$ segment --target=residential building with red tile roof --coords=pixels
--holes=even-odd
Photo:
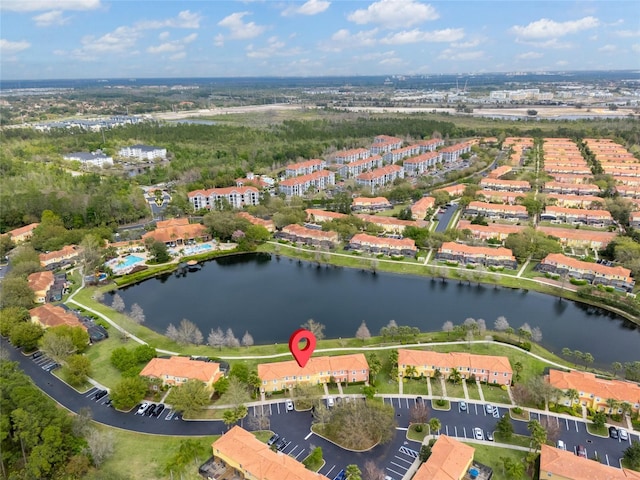
[[[309,174],[285,179],[279,183],[279,191],[288,196],[303,196],[311,190],[317,192],[325,189],[335,184],[335,173],[328,170],[319,170]]]
[[[575,195],[565,194],[549,193],[544,195],[547,205],[553,205],[568,208],[577,208],[586,209],[591,207],[595,202],[602,205],[606,202],[602,197],[598,197],[593,195]]]
[[[384,229],[384,233],[403,234],[405,227],[411,227],[424,228],[428,226],[428,222],[415,220],[403,220],[392,217],[388,217],[365,214],[355,214],[355,216],[367,222],[372,223]]]
[[[495,178],[490,178],[486,177],[481,180],[480,185],[481,188],[487,190],[507,191],[514,192],[527,192],[531,190],[531,186],[528,181],[508,180],[501,179]]]
[[[132,253],[138,251],[145,251],[145,246],[141,240],[127,240],[129,241],[111,242],[107,242],[106,247],[113,247],[119,255],[123,254]]]
[[[549,163],[550,164],[545,163],[543,170],[552,176],[556,176],[558,174],[567,174],[584,176],[591,177],[592,175],[591,169],[587,165],[579,167],[574,165],[569,164]]]
[[[292,242],[305,244],[313,246],[331,248],[335,248],[339,241],[338,233],[333,231],[325,231],[313,228],[309,228],[295,224],[291,224],[284,227],[281,231],[276,234],[277,238],[285,239]]]
[[[403,141],[401,138],[384,135],[379,135],[374,138],[373,143],[370,148],[371,154],[383,154],[402,147]]]
[[[403,163],[403,168],[407,176],[419,176],[424,174],[429,171],[429,169],[434,167],[443,161],[443,158],[441,153],[437,151],[429,151],[407,159]]]
[[[382,156],[384,160],[384,163],[395,163],[406,158],[414,156],[420,154],[420,147],[417,145],[408,145],[410,146],[403,147],[384,153]]]
[[[382,187],[393,182],[396,178],[404,178],[404,171],[402,167],[397,165],[388,165],[366,172],[356,176],[356,184],[369,188],[372,192],[377,188]]]
[[[480,264],[485,266],[504,267],[512,269],[517,268],[517,262],[511,250],[503,247],[494,248],[490,247],[474,246],[467,245],[455,242],[444,242],[436,255],[436,260],[447,261],[454,261],[462,264],[469,265]]]
[[[189,192],[188,195],[189,202],[193,205],[194,210],[209,209],[222,209],[225,203],[228,203],[232,208],[239,209],[249,205],[258,205],[260,202],[260,193],[257,187],[251,186],[237,186],[235,187],[213,188],[206,190],[198,190]]]
[[[503,241],[511,234],[517,234],[523,231],[528,226],[521,225],[499,224],[495,223],[485,226],[486,225],[473,224],[468,220],[460,220],[457,225],[457,230],[469,230],[473,238],[480,240],[498,239],[498,240]]]
[[[272,392],[290,389],[298,383],[321,384],[332,382],[348,383],[357,382],[369,382],[369,367],[365,355],[361,353],[347,355],[331,356],[319,356],[310,358],[305,367],[300,367],[295,360],[282,362],[264,363],[258,364],[258,376],[261,381],[261,391],[266,392]]]
[[[389,200],[385,197],[355,197],[352,201],[351,210],[354,211],[365,212],[363,211],[374,212],[389,209],[394,208],[393,207]]]
[[[288,178],[302,175],[306,175],[322,170],[326,169],[326,161],[319,159],[312,159],[288,165],[286,168],[285,174]]]
[[[634,228],[640,228],[640,212],[636,211],[637,212],[632,212],[630,215],[629,222],[630,220],[630,226]]]
[[[618,182],[618,184],[636,187],[640,186],[640,178],[632,177],[618,177],[614,179]]]
[[[143,241],[149,238],[162,243],[169,244],[174,243],[178,245],[197,240],[205,240],[209,238],[208,230],[204,225],[198,224],[190,224],[188,218],[178,218],[164,221],[158,221],[156,224],[156,229],[142,235]]]
[[[54,274],[50,271],[46,271],[42,272],[36,272],[29,275],[27,279],[30,288],[34,293],[34,301],[37,303],[45,303],[47,298],[47,293],[54,283]]]
[[[543,192],[564,194],[587,195],[592,195],[597,196],[601,191],[598,185],[586,183],[569,183],[554,181],[544,183]]]
[[[602,250],[618,236],[615,232],[610,232],[587,230],[583,230],[572,228],[551,227],[540,225],[537,228],[538,231],[550,236],[557,238],[563,246],[595,249]]]
[[[578,185],[591,184],[594,179],[592,174],[577,175],[571,174],[554,173],[549,175],[557,182],[568,184],[574,184]]]
[[[224,434],[212,444],[215,473],[211,478],[254,480],[330,480],[326,477],[308,469],[294,458],[281,452],[274,451],[265,443],[260,441],[251,433],[236,425]]]
[[[440,138],[433,138],[429,139],[421,140],[415,143],[420,147],[421,153],[429,151],[431,152],[435,151],[438,147],[443,146],[445,142]]]
[[[514,205],[494,204],[475,201],[471,201],[467,207],[465,214],[470,215],[482,215],[487,216],[490,218],[500,218],[514,220],[524,220],[528,219],[528,214],[525,206],[519,205]]]
[[[471,151],[472,143],[470,142],[462,142],[453,145],[441,148],[439,152],[442,156],[444,163],[453,162],[459,160],[462,155]]]
[[[496,203],[514,205],[518,198],[523,199],[527,193],[521,192],[510,192],[506,191],[486,190],[478,190],[476,193],[476,197],[478,201],[492,203]]]
[[[447,193],[453,198],[462,196],[467,186],[468,185],[462,184],[456,184],[458,185],[454,185],[438,189],[434,191],[434,193],[440,191],[446,192]]]
[[[391,256],[407,256],[411,257],[415,256],[417,252],[417,248],[413,239],[407,238],[400,239],[374,236],[363,233],[358,233],[351,238],[348,248],[353,250],[376,254],[383,254]]]
[[[77,259],[80,253],[80,249],[74,245],[67,245],[60,250],[54,251],[47,253],[40,254],[39,258],[41,266],[46,267],[50,265],[72,261]]]
[[[431,454],[426,462],[422,463],[413,477],[413,480],[461,480],[468,478],[467,474],[472,465],[475,449],[446,435],[439,435],[431,450]]]
[[[383,166],[383,158],[379,155],[374,155],[341,165],[337,170],[338,174],[346,178],[350,178],[359,175],[363,173]]]
[[[72,327],[80,327],[86,330],[87,329],[74,314],[71,313],[61,307],[50,304],[45,304],[29,310],[30,316],[32,322],[38,324],[44,328],[49,328],[64,325]]]
[[[472,354],[463,352],[452,352],[444,353],[426,350],[398,349],[398,371],[400,376],[406,376],[408,367],[415,367],[416,376],[425,376],[433,377],[435,371],[439,370],[445,380],[450,377],[453,369],[457,370],[461,377],[467,379],[473,375],[477,380],[495,384],[511,385],[513,372],[508,357],[503,356],[483,355]]]
[[[410,208],[413,220],[425,220],[427,213],[435,208],[435,198],[428,196],[424,196],[412,204]]]
[[[489,172],[486,178],[490,178],[495,179],[499,178],[513,171],[513,166],[509,165],[504,165],[496,168]]]
[[[364,148],[353,148],[355,149],[343,150],[338,152],[334,154],[334,159],[335,163],[342,165],[343,164],[347,164],[363,159],[370,157],[371,153],[368,149]]]
[[[256,175],[250,172],[249,172],[245,178],[239,178],[235,179],[237,187],[249,186],[253,186],[262,189],[268,189],[274,186],[275,182],[272,178],[262,175]]]
[[[610,466],[587,458],[583,458],[576,455],[572,451],[568,451],[556,448],[543,444],[540,451],[540,479],[575,480],[640,480],[640,472]]]
[[[582,405],[598,411],[604,411],[610,414],[610,409],[607,405],[607,399],[612,399],[621,403],[628,402],[634,411],[638,411],[640,407],[640,385],[632,382],[599,378],[593,373],[588,372],[574,371],[567,372],[554,369],[550,369],[546,379],[550,384],[566,393],[572,389],[578,391],[579,401]],[[570,405],[570,398],[566,395],[561,401],[566,405]]]
[[[239,217],[243,218],[250,222],[251,224],[261,226],[271,233],[275,232],[276,228],[274,223],[272,220],[259,218],[252,215],[247,212],[238,212],[236,215]]]
[[[37,223],[31,223],[31,224],[8,231],[5,235],[9,235],[11,239],[14,243],[22,243],[29,240],[33,235],[33,231],[41,224]]]
[[[179,385],[190,380],[198,380],[204,383],[208,388],[212,389],[215,382],[223,376],[218,363],[193,360],[188,357],[173,356],[169,358],[152,358],[140,373],[140,376],[161,379],[163,385]]]
[[[630,270],[620,266],[611,267],[602,264],[583,261],[560,254],[549,254],[538,264],[538,269],[543,272],[547,272],[560,275],[567,275],[573,278],[586,280],[595,285],[601,284],[607,286],[611,286],[629,292],[633,290],[635,283]]]
[[[587,225],[604,227],[613,224],[613,219],[609,211],[605,210],[592,210],[554,206],[550,205],[545,207],[545,211],[540,216],[540,220],[558,220],[564,223],[581,223]]]
[[[628,198],[636,198],[636,199],[640,198],[640,187],[635,186],[619,185],[615,186],[616,191],[620,196]]]
[[[337,212],[328,211],[319,209],[306,209],[305,211],[307,215],[307,220],[311,222],[317,223],[321,223],[334,220],[348,217],[349,215]]]

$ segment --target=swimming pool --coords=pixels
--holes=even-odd
[[[144,258],[133,255],[129,255],[121,259],[119,258],[113,259],[108,261],[107,264],[111,269],[115,271],[119,271],[126,270],[131,268],[135,265],[145,260]]]

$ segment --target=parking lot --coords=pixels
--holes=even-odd
[[[60,367],[60,366],[57,362],[41,352],[37,351],[31,355],[31,358],[36,365],[40,366],[43,370],[48,371],[52,371]]]

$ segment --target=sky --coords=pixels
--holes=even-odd
[[[102,0],[0,0],[0,78],[5,80],[91,78],[209,77],[400,75],[425,75],[443,73],[461,73],[640,69],[640,4],[637,0],[551,1],[527,0],[426,2],[417,0],[282,0],[156,0],[152,1]]]

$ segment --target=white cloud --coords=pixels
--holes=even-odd
[[[178,17],[171,18],[164,20],[153,20],[137,22],[135,25],[136,28],[144,30],[149,29],[172,28],[195,29],[199,29],[202,18],[200,14],[186,10],[179,12]]]
[[[558,66],[566,66],[570,63],[569,62],[564,60],[559,60],[561,61],[557,61],[556,64]]]
[[[631,49],[635,52],[640,53],[640,44],[633,44],[632,46],[631,44]]]
[[[267,45],[261,48],[255,48],[254,45],[248,45],[246,49],[248,58],[254,58],[288,57],[301,54],[302,50],[298,48],[285,48],[286,44],[275,36],[272,36],[267,41]]]
[[[334,33],[331,37],[329,42],[326,42],[320,45],[320,50],[338,52],[346,48],[351,48],[370,47],[377,44],[377,40],[375,37],[379,30],[375,29],[365,31],[361,31],[353,34],[347,29],[341,29]]]
[[[522,60],[537,59],[543,57],[543,54],[538,52],[526,52],[516,56],[516,58]]]
[[[169,38],[170,36],[170,32],[166,31],[159,33],[158,38],[161,40],[165,40]]]
[[[355,11],[348,15],[348,20],[358,24],[377,24],[384,28],[404,28],[419,24],[426,21],[439,19],[439,15],[432,5],[420,3],[414,0],[381,0],[370,5],[365,9],[360,9]]]
[[[99,56],[104,54],[125,53],[130,53],[134,48],[140,36],[140,32],[133,28],[126,26],[122,26],[115,29],[115,30],[97,38],[93,36],[86,36],[81,39],[81,47],[72,51],[72,56],[80,60],[88,61],[97,60]]]
[[[63,17],[63,12],[59,10],[53,10],[55,11],[46,12],[42,14],[32,17],[35,22],[36,26],[45,27],[54,25],[59,26],[67,24],[70,18],[71,17]]]
[[[616,46],[611,44],[608,44],[598,48],[598,52],[613,52],[617,50],[617,48]]]
[[[476,60],[480,59],[484,57],[484,51],[470,51],[460,52],[456,50],[450,49],[445,49],[438,57],[438,59],[452,61],[461,61]]]
[[[624,38],[635,37],[640,37],[640,30],[622,30],[615,32],[617,36],[624,37]]]
[[[481,42],[480,39],[475,39],[464,42],[453,42],[451,46],[455,48],[473,48],[479,46]]]
[[[15,42],[4,39],[0,39],[0,53],[3,55],[12,55],[24,50],[28,49],[31,45],[28,41],[17,41]]]
[[[214,37],[214,45],[218,47],[220,47],[224,46],[224,36],[221,34],[219,34]]]
[[[182,39],[172,41],[161,44],[157,46],[148,47],[147,52],[154,54],[160,53],[179,52],[183,51],[188,44],[196,40],[197,36],[197,33],[193,33]]]
[[[243,17],[250,14],[250,12],[237,12],[226,17],[217,24],[220,26],[229,29],[229,34],[228,38],[238,40],[244,40],[254,38],[260,35],[266,30],[266,26],[258,25],[254,22],[243,23]]]
[[[556,38],[544,41],[527,41],[519,39],[516,39],[516,43],[519,43],[529,45],[540,48],[557,49],[567,49],[572,47],[571,43],[565,42],[559,42]]]
[[[519,37],[530,39],[535,39],[556,38],[581,31],[597,27],[600,23],[597,18],[590,16],[578,20],[559,22],[545,18],[532,22],[525,26],[521,26],[517,25],[512,27],[511,31]]]
[[[423,42],[453,42],[462,39],[464,36],[464,29],[447,29],[428,32],[417,29],[409,31],[404,31],[391,34],[379,41],[383,44],[396,45]]]
[[[170,56],[169,59],[172,60],[178,60],[186,57],[186,52],[182,51],[183,52],[180,52]]]
[[[0,9],[9,11],[24,12],[50,10],[58,10],[62,11],[69,10],[93,10],[101,7],[101,0],[3,0],[0,3]]]
[[[315,15],[323,12],[327,10],[330,6],[330,2],[325,0],[308,0],[307,2],[299,6],[297,4],[289,7],[283,10],[281,14],[282,16],[305,15]]]

